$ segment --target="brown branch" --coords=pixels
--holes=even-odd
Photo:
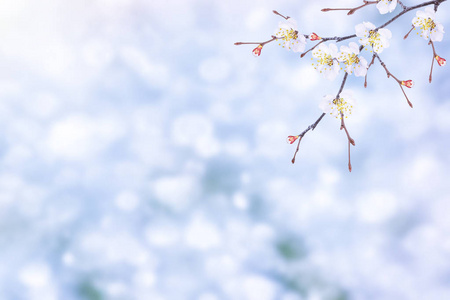
[[[351,138],[346,127],[344,120],[344,115],[341,110],[340,114],[341,116],[341,125],[340,130],[344,129],[347,136],[348,142],[348,160],[349,160],[348,164],[349,172],[353,171],[352,170],[350,155],[350,145],[351,143],[354,147],[355,146],[355,142],[354,139]]]
[[[438,6],[443,2],[448,1],[446,0],[435,0],[433,1],[428,1],[414,6],[408,7],[402,4],[402,6],[403,10],[398,14],[388,21],[382,25],[376,28],[375,30],[386,27],[388,25],[404,14],[412,10],[426,6],[434,4],[436,8],[436,4]]]
[[[336,99],[338,99],[345,85],[348,75],[348,74],[346,71],[345,74],[339,90],[336,96]]]
[[[348,15],[351,15],[356,11],[368,5],[373,4],[375,4],[379,1],[367,1],[363,0],[364,4],[360,6],[353,8],[325,8],[320,11],[324,12],[333,11],[343,10],[347,10],[350,11],[346,14]]]
[[[405,81],[401,80],[400,80],[391,73],[387,68],[385,64],[381,59],[377,53],[374,53],[374,55],[379,61],[381,65],[385,70],[388,78],[391,77],[395,80],[396,80],[400,87],[407,101],[408,105],[412,108],[413,108],[413,104],[410,101],[405,92],[403,88],[403,86],[412,87],[412,81],[410,80]]]
[[[325,115],[325,113],[322,113],[320,117],[312,124],[307,127],[302,133],[297,136],[299,136],[298,140],[299,139],[296,150],[293,157],[292,161],[293,165],[295,163],[295,159],[298,151],[299,151],[300,142],[301,140],[308,131],[313,130],[316,128],[316,127],[320,122]]]
[[[414,6],[408,7],[401,3],[403,10],[395,16],[383,24],[374,29],[376,31],[387,26],[404,14],[412,10],[416,9],[433,4],[438,6],[443,2],[444,2],[448,0],[434,0],[432,1],[428,1]],[[334,40],[337,42],[341,42],[341,41],[356,37],[356,34],[352,34],[354,35],[350,35],[341,37],[336,36],[334,37],[325,37],[321,39],[324,41]]]
[[[285,16],[281,14],[275,10],[273,10],[273,13],[280,16],[286,20],[290,18],[289,16]]]
[[[413,24],[412,27],[404,37],[405,40],[409,35],[411,32],[415,27]]]
[[[367,72],[365,76],[365,78],[364,87],[367,88],[367,77],[369,68],[373,65],[376,57],[375,54],[374,54],[370,63],[367,68]]]
[[[280,37],[272,36],[272,39],[268,40],[264,42],[235,42],[234,45],[238,45],[251,44],[255,44],[259,45],[264,46],[264,45],[279,39],[281,39],[284,37]]]

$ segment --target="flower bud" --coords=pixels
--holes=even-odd
[[[440,65],[438,66],[444,66],[446,64],[446,60],[443,58],[437,55],[436,54],[435,59],[436,59],[438,64]]]
[[[319,40],[322,38],[320,37],[315,33],[311,33],[309,37],[309,39],[312,41]]]
[[[259,45],[254,49],[253,50],[252,52],[255,57],[256,57],[260,56],[262,48],[264,47],[261,44]]]
[[[297,136],[288,136],[287,141],[287,143],[292,144],[299,138],[298,134]]]
[[[407,81],[403,81],[402,80],[401,85],[405,86],[409,88],[412,88],[414,86],[414,82],[411,80],[405,80]]]

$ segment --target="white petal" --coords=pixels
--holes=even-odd
[[[325,113],[330,113],[331,111],[331,101],[333,100],[323,99],[319,105],[319,108]]]
[[[332,110],[331,111],[331,115],[334,117],[338,117],[340,115],[339,111],[335,108]]]
[[[433,8],[429,6],[430,7],[426,7],[425,10],[425,14],[433,20],[434,20],[435,14],[435,12]]]
[[[428,19],[426,18],[430,17],[428,13],[424,11],[420,11],[420,10],[416,12],[416,16],[419,18]]]
[[[365,76],[367,73],[367,67],[365,67],[361,64],[357,64],[359,65],[356,65],[354,70],[355,72],[355,76],[359,77],[361,76]]]
[[[390,30],[385,28],[382,28],[378,30],[378,31],[382,37],[384,37],[388,39],[390,39],[392,36],[392,34]]]
[[[286,30],[290,31],[291,29],[290,23],[289,25],[288,23],[284,21],[280,21],[278,27],[283,30]]]
[[[373,45],[373,51],[375,51],[377,53],[382,53],[383,49],[383,47],[379,47],[382,45],[378,44],[374,44],[376,45]]]
[[[297,28],[297,23],[295,19],[291,18],[288,18],[287,21],[287,23],[290,27],[291,28],[295,30],[297,30],[298,26]]]
[[[328,46],[324,44],[320,44],[317,48],[312,51],[315,51],[319,56],[321,52],[322,53],[328,54],[329,52]],[[320,49],[320,53],[319,51]]]
[[[445,33],[444,31],[444,27],[441,23],[437,22],[435,22],[436,26],[436,30],[440,32]]]
[[[350,42],[349,45],[349,47],[352,51],[352,53],[357,54],[359,54],[359,46],[354,42]]]
[[[331,43],[333,44],[329,44],[329,50],[330,50],[329,52],[333,58],[336,58],[338,55],[338,49],[336,45],[337,44]]]
[[[381,14],[385,14],[389,12],[389,8],[388,4],[383,1],[379,1],[381,2],[378,2],[376,6],[380,13]]]
[[[353,94],[352,90],[346,89],[345,89],[341,92],[340,96],[341,98],[345,98],[347,100],[345,101],[349,101],[349,99],[353,99]]]
[[[326,95],[322,98],[325,100],[329,101],[329,102],[333,100],[334,100],[334,96],[329,94],[327,95]]]
[[[369,44],[369,39],[367,38],[361,38],[359,41],[361,45],[365,45]]]
[[[443,37],[443,32],[440,32],[436,30],[432,30],[434,31],[431,31],[431,40],[434,42],[438,42],[442,41]]]
[[[323,73],[325,70],[324,71],[325,67],[324,65],[320,65],[317,67],[317,70],[319,73]]]
[[[363,22],[364,25],[366,29],[371,30],[375,29],[376,27],[373,23],[369,22]]]
[[[301,42],[297,40],[294,40],[292,43],[291,47],[294,52],[303,52],[305,49],[306,44]]]
[[[327,69],[323,70],[323,74],[325,78],[331,81],[335,79],[339,72],[340,68],[338,64],[336,63],[334,63],[332,67]]]
[[[414,17],[412,21],[412,24],[415,26],[419,26],[421,18],[419,17]]]
[[[356,35],[359,37],[363,37],[367,36],[368,33],[366,32],[366,28],[363,23],[356,25],[355,28]]]
[[[422,30],[421,34],[419,35],[422,37],[426,40],[430,39],[429,38],[430,32],[427,30]]]
[[[368,63],[366,59],[364,57],[360,56],[359,55],[360,62],[359,64],[365,68],[369,67],[368,66]]]
[[[350,48],[346,46],[341,46],[340,48],[340,52],[342,53],[346,53],[350,54],[352,53]]]
[[[389,39],[388,39],[384,37],[380,37],[380,43],[383,47],[384,48],[388,48],[390,46],[390,42]]]
[[[390,12],[394,11],[397,5],[397,0],[394,0],[390,3],[389,8],[389,12]]]
[[[335,79],[337,75],[333,70],[328,69],[323,71],[324,78],[331,81]]]
[[[353,65],[347,65],[347,67],[345,69],[346,72],[351,75],[353,73],[353,69],[354,69]]]
[[[319,46],[315,48],[312,52],[312,55],[317,58],[321,57],[322,53],[327,53],[328,51],[328,49],[325,44],[320,44]]]

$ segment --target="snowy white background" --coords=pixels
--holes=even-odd
[[[426,41],[412,34],[405,42],[402,37],[411,27],[412,11],[389,27],[393,34],[392,46],[381,54],[391,72],[402,79],[413,79],[417,85],[407,92],[415,107],[411,110],[394,80],[388,78],[378,64],[369,71],[369,88],[363,89],[363,79],[353,77],[347,82],[360,106],[347,124],[357,146],[352,148],[353,173],[347,171],[347,142],[337,120],[327,117],[303,139],[296,165],[289,163],[296,146],[285,144],[286,136],[300,133],[321,114],[318,105],[324,94],[336,94],[343,73],[332,83],[321,78],[310,65],[310,56],[302,58],[275,45],[267,45],[257,60],[251,54],[252,46],[232,46],[235,41],[261,41],[270,38],[281,18],[270,13],[273,9],[297,19],[301,31],[326,36],[353,34],[355,25],[365,20],[381,25],[390,15],[380,15],[373,5],[349,17],[342,12],[320,13],[321,7],[358,6],[361,1],[211,0],[110,0],[72,1],[50,0],[2,0],[0,10],[0,300],[106,299],[189,300],[346,300],[450,299],[450,170],[450,82],[448,67],[435,67],[433,84],[427,82],[432,53]],[[443,3],[437,18],[449,29],[450,3]],[[436,49],[442,57],[450,59],[448,34]],[[421,1],[405,0],[407,6]]]

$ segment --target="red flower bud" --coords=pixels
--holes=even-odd
[[[315,33],[311,33],[309,37],[309,39],[312,41],[319,40],[322,38],[320,37]]]
[[[255,57],[256,57],[260,56],[261,52],[261,51],[263,47],[262,45],[258,45],[252,52]]]
[[[300,137],[298,136],[288,136],[287,141],[287,143],[292,144]]]
[[[440,57],[441,56],[436,55],[435,58],[437,61],[439,65],[440,66],[444,66],[446,64],[446,60],[445,59]]]
[[[414,82],[411,80],[405,80],[407,81],[402,81],[401,84],[402,85],[407,87],[410,88],[414,86]]]

